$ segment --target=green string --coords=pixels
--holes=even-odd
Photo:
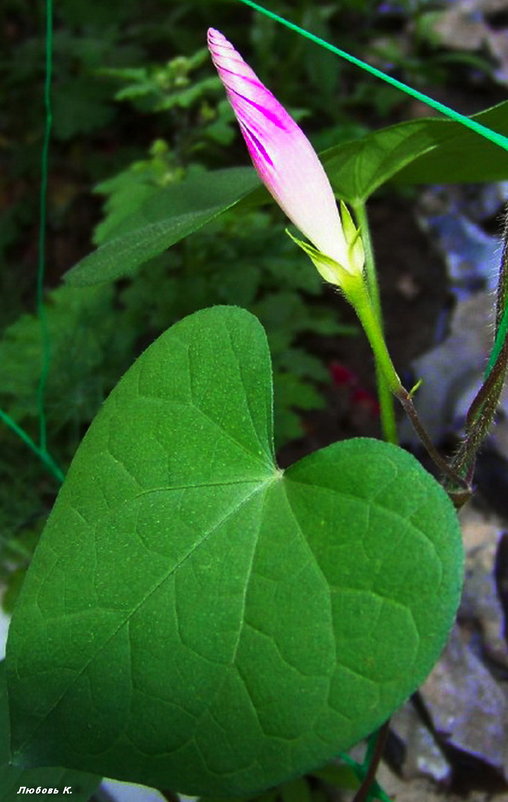
[[[51,356],[50,338],[44,301],[44,286],[46,251],[47,198],[49,151],[52,123],[51,85],[52,81],[53,25],[53,11],[52,0],[46,0],[45,61],[44,105],[45,109],[45,121],[44,136],[41,157],[41,175],[38,253],[38,262],[36,286],[36,310],[40,325],[41,341],[41,369],[37,392],[37,404],[39,423],[39,441],[38,445],[9,414],[0,409],[0,418],[28,447],[43,463],[60,483],[65,479],[63,473],[47,450],[47,429],[45,409],[45,396]]]
[[[12,417],[0,409],[0,418],[28,447],[43,463],[59,482],[63,482],[65,476],[64,474],[47,451],[41,449],[23,429],[16,422]]]
[[[40,214],[38,260],[36,303],[40,326],[42,349],[41,371],[37,391],[37,403],[39,419],[39,444],[41,451],[45,452],[47,444],[47,430],[45,410],[45,396],[51,356],[51,347],[44,298],[44,288],[46,249],[47,201],[49,151],[52,125],[52,100],[51,95],[52,73],[52,57],[53,15],[52,0],[46,0],[46,38],[44,95],[45,121],[44,137],[42,149],[41,160]]]
[[[507,137],[456,111],[442,103],[413,88],[401,81],[388,75],[382,71],[335,46],[318,36],[309,32],[279,15],[261,6],[252,0],[238,0],[241,2],[319,45],[387,83],[440,112],[444,115],[472,130],[502,148],[508,151],[508,137]]]

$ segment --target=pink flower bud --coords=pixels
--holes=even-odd
[[[255,168],[266,187],[287,216],[322,254],[340,264],[346,271],[357,272],[351,269],[349,250],[331,185],[314,149],[304,133],[271,92],[266,88],[228,40],[218,30],[208,29],[208,45],[214,64],[225,87]]]

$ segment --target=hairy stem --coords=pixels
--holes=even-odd
[[[468,480],[459,473],[454,465],[450,465],[447,461],[439,452],[436,448],[418,415],[411,396],[412,395],[402,388],[396,395],[402,406],[421,442],[435,465],[441,473],[446,478],[448,486],[447,491],[456,507],[460,508],[471,496],[471,489]]]
[[[503,233],[503,247],[496,298],[496,310],[495,337],[482,385],[472,403],[467,414],[464,437],[451,464],[455,473],[471,482],[474,471],[477,452],[491,428],[498,406],[508,367],[508,240],[508,211],[507,209]]]

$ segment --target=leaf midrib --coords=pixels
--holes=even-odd
[[[204,544],[212,534],[259,493],[267,490],[269,486],[280,479],[281,471],[276,469],[274,474],[260,483],[232,509],[227,512],[198,542],[194,544],[187,554],[150,588],[140,601],[132,608],[115,629],[83,665],[72,680],[54,703],[47,711],[32,731],[29,738],[13,753],[13,758],[17,755],[23,755],[25,749],[34,739],[38,730],[42,727],[44,723],[52,714],[70,690],[100,653],[117,635],[146,602],[170,576],[182,566],[192,554]]]

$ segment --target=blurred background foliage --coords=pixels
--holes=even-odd
[[[217,303],[239,304],[256,313],[267,329],[274,360],[277,446],[304,435],[301,411],[323,407],[330,374],[318,344],[331,337],[356,337],[356,329],[343,323],[333,296],[285,236],[283,215],[272,206],[227,213],[143,268],[135,277],[84,290],[60,285],[61,276],[142,202],[159,189],[200,171],[249,163],[220,83],[203,48],[207,26],[223,30],[309,133],[318,150],[360,136],[367,131],[429,112],[405,97],[234,0],[122,0],[122,4],[92,0],[60,0],[55,9],[53,102],[54,112],[48,198],[46,301],[52,353],[46,404],[50,450],[64,470],[103,399],[138,354],[169,325],[194,310]],[[0,127],[0,406],[35,439],[37,435],[37,387],[41,363],[41,328],[34,312],[37,260],[39,164],[44,124],[44,3],[33,0],[4,0],[1,23],[4,42],[0,62],[4,104]],[[504,98],[508,79],[507,15],[502,3],[490,0],[469,3],[422,0],[330,0],[326,2],[272,0],[271,9],[469,115]],[[17,577],[27,561],[56,494],[56,481],[5,425],[0,426],[0,577]]]

